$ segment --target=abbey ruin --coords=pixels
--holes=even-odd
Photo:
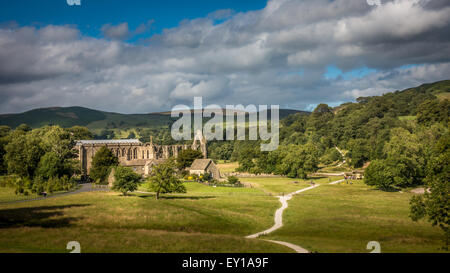
[[[81,140],[77,141],[76,146],[82,170],[84,174],[89,174],[92,164],[92,160],[96,152],[103,146],[105,146],[109,149],[118,157],[120,165],[131,167],[136,172],[143,175],[149,175],[153,166],[162,162],[172,156],[177,157],[179,151],[189,149],[198,150],[202,152],[204,158],[207,158],[206,139],[202,136],[196,135],[192,144],[174,145],[160,145],[154,144],[151,137],[149,142],[144,143],[136,139],[104,140]]]

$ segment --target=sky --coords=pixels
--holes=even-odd
[[[81,0],[81,5],[69,5],[67,0],[0,0],[0,113],[15,113],[43,107],[64,106],[78,106],[123,113],[145,113],[169,110],[177,104],[192,105],[194,96],[202,96],[204,105],[249,104],[278,105],[282,108],[313,110],[318,103],[326,103],[335,106],[362,96],[371,96],[450,78],[450,2],[446,0],[248,0],[244,1],[206,0],[127,1],[121,0]]]

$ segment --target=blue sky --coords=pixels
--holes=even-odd
[[[98,37],[102,34],[100,30],[103,25],[108,23],[114,25],[124,22],[128,22],[130,29],[135,29],[141,24],[154,19],[150,32],[146,35],[161,33],[162,29],[176,27],[182,20],[199,18],[204,17],[215,11],[225,9],[230,9],[236,12],[245,12],[251,10],[256,10],[264,8],[266,4],[266,0],[247,0],[241,1],[219,0],[158,0],[81,0],[81,6],[69,6],[66,0],[2,0],[2,5],[0,11],[0,22],[16,21],[20,26],[29,25],[77,25],[84,35]]]
[[[365,67],[365,66],[350,70],[350,71],[343,72],[342,70],[337,67],[333,65],[329,65],[326,69],[326,72],[324,73],[324,77],[328,79],[336,79],[339,77],[341,77],[346,80],[350,80],[356,78],[362,78],[372,73],[378,72],[376,71],[378,70]],[[404,68],[410,68],[414,67],[414,65],[410,65],[406,67]]]
[[[450,78],[450,2],[446,0],[383,0],[380,5],[370,5],[364,0],[198,0],[186,1],[178,0],[156,1],[82,0],[80,6],[69,6],[66,0],[1,0],[0,17],[0,113],[20,112],[41,107],[66,106],[82,106],[101,110],[128,113],[144,113],[170,110],[176,104],[192,105],[194,96],[202,96],[204,104],[243,104],[276,104],[283,108],[310,110],[321,102],[334,106],[364,96],[371,96]]]

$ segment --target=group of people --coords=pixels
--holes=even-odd
[[[353,182],[351,181],[357,179],[353,176],[344,176],[344,178],[346,182],[346,184],[349,184],[349,182],[352,186]]]

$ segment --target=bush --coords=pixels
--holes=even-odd
[[[114,175],[115,181],[114,181],[112,189],[120,191],[125,196],[129,191],[131,192],[136,190],[141,182],[141,176],[133,171],[131,168],[122,166],[117,166],[119,167],[116,167]]]
[[[203,175],[202,180],[205,181],[211,181],[212,177],[210,173],[206,173],[204,174]]]
[[[16,187],[15,194],[17,195],[21,194],[28,195],[29,192],[27,191],[31,190],[32,186],[32,183],[30,179],[28,178],[23,178],[17,177],[15,180],[15,189]]]
[[[0,187],[14,187],[16,184],[16,180],[18,177],[14,175],[9,175],[7,176],[1,176],[0,179]]]
[[[228,183],[234,185],[240,184],[240,182],[238,178],[234,176],[229,176],[227,179]]]

